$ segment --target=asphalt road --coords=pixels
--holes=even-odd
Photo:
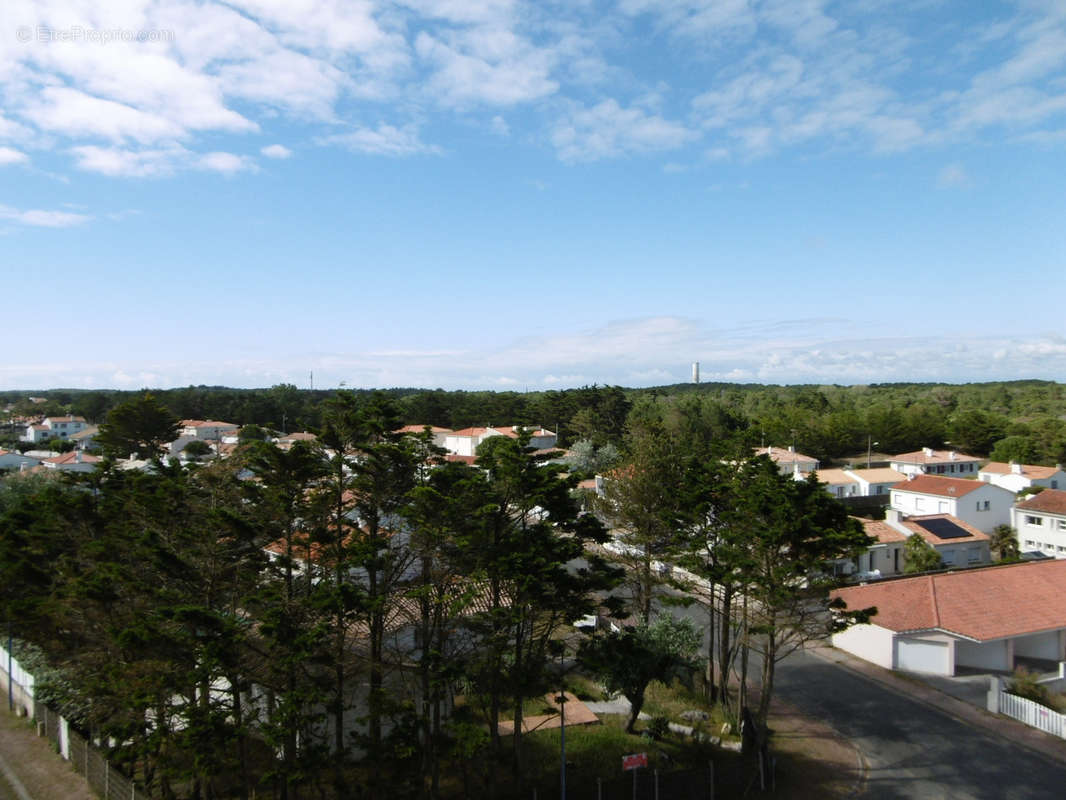
[[[810,716],[822,719],[855,743],[864,755],[868,766],[867,783],[861,797],[894,800],[898,798],[943,798],[953,800],[984,800],[1066,798],[1066,767],[1006,740],[977,729],[840,666],[805,653],[795,653],[779,665],[776,674],[776,694]]]

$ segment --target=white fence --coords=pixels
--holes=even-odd
[[[1030,700],[1001,691],[998,698],[999,712],[1052,735],[1062,738],[1066,738],[1066,715],[1060,714],[1051,709]]]
[[[9,693],[16,707],[22,711],[23,715],[32,716],[34,705],[34,676],[26,671],[15,658],[11,657],[6,647],[0,646],[0,680],[5,696]],[[10,666],[10,673],[13,678],[13,687],[9,681],[9,664]]]

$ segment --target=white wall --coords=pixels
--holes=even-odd
[[[862,624],[852,626],[844,631],[833,634],[831,639],[833,646],[837,647],[870,662],[889,669],[893,668],[893,640],[894,632],[874,624]]]
[[[956,665],[991,670],[1008,670],[1012,669],[1007,639],[978,643],[960,640],[956,644]]]
[[[1060,661],[1066,658],[1064,651],[1064,631],[1052,631],[1039,634],[1014,638],[1014,652],[1016,656],[1023,656]]]
[[[955,640],[945,635],[935,634],[912,636],[899,636],[894,639],[894,668],[926,673],[946,675],[954,675],[955,655],[954,656]]]

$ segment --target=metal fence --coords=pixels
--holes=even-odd
[[[104,800],[148,800],[148,795],[144,793],[121,771],[112,766],[100,750],[71,727],[65,718],[44,704],[37,703],[33,709],[39,735],[49,738],[63,757],[68,760],[77,772],[85,777],[91,789]]]

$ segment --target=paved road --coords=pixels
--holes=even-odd
[[[1066,767],[1011,742],[965,724],[936,709],[906,697],[849,670],[806,653],[793,654],[777,669],[777,695],[809,715],[826,721],[860,748],[868,764],[867,784],[861,797],[893,800],[900,798],[943,798],[953,800],[1031,800],[1066,797]]]

